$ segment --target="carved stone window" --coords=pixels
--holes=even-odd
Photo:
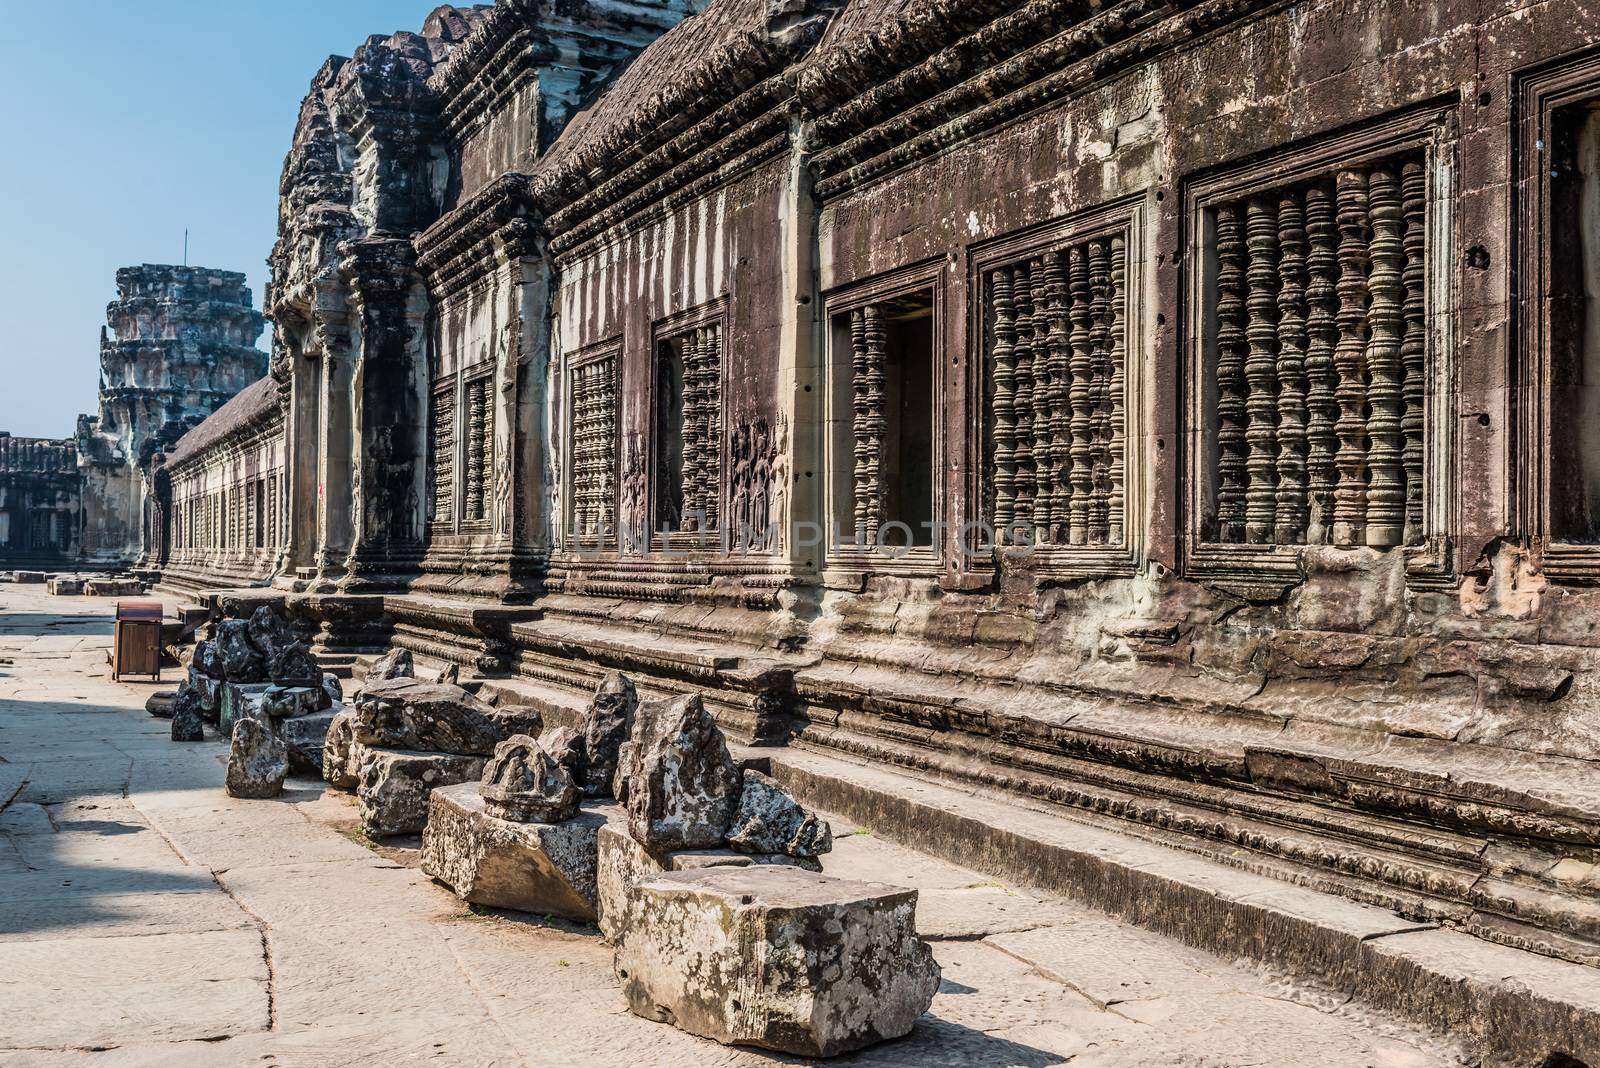
[[[827,400],[830,549],[834,561],[882,570],[923,569],[936,562],[939,548],[940,490],[940,318],[936,268],[895,274],[828,301],[831,336]]]
[[[1127,399],[1138,396],[1142,331],[1134,295],[1141,290],[1142,204],[1124,203],[1012,236],[974,251],[972,285],[978,302],[972,349],[983,357],[973,368],[975,397],[985,418],[982,434],[975,435],[984,517],[1001,545],[1030,545],[1040,570],[1096,574],[1127,572],[1143,513],[1135,506],[1143,482],[1128,442],[1137,439],[1142,419]]]
[[[1522,85],[1519,138],[1524,196],[1521,206],[1520,334],[1517,492],[1522,529],[1543,545],[1546,573],[1557,579],[1600,582],[1600,90],[1600,57],[1591,56],[1534,74]]]
[[[434,383],[430,416],[430,452],[433,462],[431,519],[437,530],[470,532],[487,526],[493,471],[493,417],[492,374],[487,366],[445,376]]]
[[[656,331],[653,378],[653,430],[655,465],[654,506],[654,532],[676,532],[699,539],[719,531],[722,506],[724,326],[721,310],[714,317],[688,325],[681,321]]]
[[[567,366],[566,450],[567,454],[566,500],[567,539],[575,549],[595,549],[614,544],[616,538],[618,351],[611,347],[605,351],[580,355]]]
[[[461,517],[464,524],[480,524],[488,520],[488,503],[493,477],[493,411],[491,393],[491,376],[487,368],[464,381],[462,388],[462,413],[465,417],[464,471]]]
[[[432,404],[430,414],[430,449],[432,464],[432,491],[431,518],[436,523],[452,526],[455,516],[455,499],[454,488],[456,471],[455,406],[456,381],[453,375],[444,382],[435,384],[432,393]]]
[[[1414,579],[1443,572],[1444,492],[1429,486],[1430,474],[1449,467],[1437,450],[1450,431],[1428,398],[1441,396],[1437,330],[1443,300],[1430,281],[1443,214],[1434,202],[1448,187],[1443,123],[1394,122],[1364,138],[1351,138],[1191,190],[1191,279],[1194,302],[1191,405],[1191,559],[1203,569],[1295,571],[1298,547],[1320,545],[1412,550]]]

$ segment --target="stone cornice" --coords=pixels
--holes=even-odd
[[[415,242],[418,253],[417,265],[436,296],[446,297],[464,288],[503,259],[532,254],[538,249],[539,225],[529,193],[529,176],[516,171],[501,175],[418,236]]]

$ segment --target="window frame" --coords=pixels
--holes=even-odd
[[[969,304],[965,385],[974,430],[967,438],[967,514],[993,526],[990,438],[994,423],[988,401],[989,353],[986,348],[989,302],[984,280],[990,270],[1040,253],[1122,234],[1126,258],[1121,323],[1124,333],[1123,538],[1122,544],[1032,546],[1025,550],[998,547],[988,560],[974,558],[964,570],[970,574],[993,574],[998,557],[1025,552],[1031,556],[1033,573],[1040,578],[1122,577],[1136,574],[1146,556],[1149,472],[1145,451],[1137,446],[1148,436],[1148,322],[1148,202],[1152,192],[1145,191],[1086,210],[1057,218],[969,247],[967,261]]]
[[[621,420],[623,344],[620,335],[561,356],[560,371],[559,425],[561,429],[559,514],[560,518],[559,545],[564,553],[579,556],[614,552],[620,541],[621,510],[622,433]],[[613,403],[612,494],[613,532],[602,539],[578,538],[573,528],[576,503],[574,484],[575,391],[573,387],[577,371],[607,359],[612,361],[615,380]]]
[[[1550,144],[1556,111],[1591,100],[1600,107],[1600,49],[1590,49],[1513,76],[1515,134],[1513,167],[1516,225],[1512,226],[1513,260],[1517,267],[1514,297],[1516,364],[1512,383],[1515,393],[1512,481],[1516,522],[1523,544],[1535,554],[1547,578],[1576,585],[1600,585],[1600,544],[1556,541],[1551,535],[1550,466],[1553,452],[1546,446],[1553,428],[1551,399],[1553,335],[1549,304],[1553,281],[1548,254],[1552,225],[1552,178],[1543,147]]]
[[[1183,272],[1181,330],[1182,389],[1180,574],[1250,599],[1275,599],[1303,580],[1302,556],[1309,550],[1328,550],[1335,546],[1206,542],[1203,535],[1205,487],[1209,484],[1205,411],[1207,346],[1205,294],[1212,277],[1205,255],[1211,209],[1255,192],[1277,189],[1406,152],[1422,150],[1427,187],[1423,314],[1427,326],[1424,387],[1423,542],[1403,547],[1408,587],[1446,589],[1455,583],[1453,544],[1459,495],[1456,485],[1455,369],[1456,295],[1453,274],[1456,240],[1458,123],[1454,103],[1431,102],[1354,129],[1317,137],[1249,161],[1183,181],[1180,264]]]
[[[647,385],[644,410],[646,456],[644,502],[649,532],[649,553],[690,553],[704,557],[727,553],[727,447],[729,408],[728,371],[730,362],[729,329],[730,299],[726,295],[652,322],[647,355]],[[719,354],[717,396],[719,439],[716,443],[719,475],[714,489],[718,496],[717,527],[710,532],[676,532],[664,537],[660,531],[659,477],[662,427],[658,424],[659,356],[661,345],[682,335],[713,325],[719,333]],[[620,530],[622,493],[621,477],[624,472],[624,447],[619,416],[617,515]]]

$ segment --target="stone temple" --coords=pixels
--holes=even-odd
[[[265,321],[254,308],[242,274],[196,267],[147,265],[117,271],[117,299],[107,307],[107,324],[100,333],[99,414],[79,416],[74,438],[58,441],[13,438],[0,449],[0,565],[123,570],[161,559],[164,530],[158,488],[164,455],[184,435],[266,371],[267,355],[255,346]]]
[[[315,72],[289,144],[266,311],[273,327],[270,372],[175,442],[152,472],[144,559],[168,584],[236,612],[267,598],[314,628],[326,663],[398,647],[555,707],[581,705],[607,670],[623,670],[655,697],[699,690],[730,735],[772,747],[775,776],[802,785],[820,761],[849,757],[827,803],[868,822],[907,805],[888,782],[939,782],[1069,814],[1085,835],[1175,845],[1191,856],[1437,925],[1522,960],[1600,964],[1600,427],[1591,375],[1600,380],[1600,8],[1574,0],[1499,5],[1031,0],[506,0],[433,12],[420,31],[374,37]],[[1450,1023],[1449,965],[1409,964],[1271,901],[1185,898],[1167,878],[1101,853],[1032,853],[1007,836],[1010,818],[946,815],[907,833],[1019,869],[1119,915],[1198,943],[1350,977],[1432,1022]],[[78,463],[150,459],[109,409]]]

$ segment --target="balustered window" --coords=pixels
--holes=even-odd
[[[933,286],[900,287],[891,279],[854,296],[830,302],[833,353],[830,362],[829,469],[833,549],[836,556],[864,558],[878,567],[893,567],[895,561],[906,560],[915,566],[929,562],[936,547],[939,466],[937,300]]]
[[[617,352],[613,349],[594,356],[578,358],[567,371],[568,538],[577,548],[600,547],[615,541],[617,489]]]
[[[455,434],[456,396],[456,381],[453,375],[442,382],[436,382],[433,388],[430,415],[430,451],[432,464],[431,505],[431,518],[434,522],[448,526],[453,525],[455,514],[456,439]]]
[[[1051,546],[1117,546],[1125,541],[1127,304],[1127,234],[1121,230],[1048,248],[981,271],[985,312],[985,402],[988,421],[988,514],[1001,542]]]
[[[656,343],[654,412],[656,452],[655,525],[658,532],[679,531],[698,535],[718,531],[721,505],[723,328],[718,320],[659,337]]]
[[[1427,154],[1419,147],[1352,164],[1326,167],[1292,182],[1262,186],[1215,198],[1201,209],[1204,282],[1201,289],[1201,540],[1212,543],[1264,546],[1328,545],[1387,549],[1424,541],[1424,471],[1429,338],[1425,297],[1429,239]]]

